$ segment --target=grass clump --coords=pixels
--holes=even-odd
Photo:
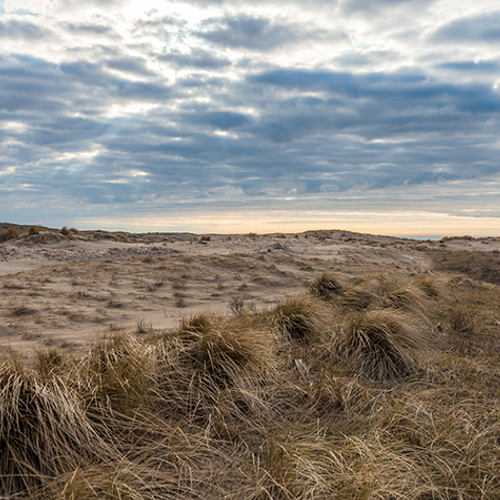
[[[31,235],[35,235],[45,230],[46,229],[41,226],[37,225],[35,226],[31,226],[28,231],[28,234]]]
[[[14,228],[10,228],[5,231],[1,233],[0,234],[0,242],[3,242],[18,238],[19,236],[19,231]]]
[[[229,375],[238,371],[248,371],[255,375],[258,370],[273,366],[274,360],[273,352],[274,338],[270,333],[256,327],[246,318],[242,316],[225,318],[220,316],[208,314],[199,314],[181,321],[180,334],[191,340],[189,348],[196,360],[203,369],[215,374],[224,374]]]
[[[394,311],[369,311],[351,315],[339,334],[336,347],[338,354],[345,362],[350,372],[375,380],[394,380],[415,373],[418,366],[416,353],[423,344],[424,338],[420,331],[411,325],[408,317]]]
[[[343,288],[336,278],[330,273],[325,272],[321,275],[310,285],[309,290],[312,295],[320,299],[325,300],[330,300],[335,298],[342,292]]]
[[[0,495],[10,496],[13,492],[34,491],[46,477],[54,477],[72,471],[76,467],[108,454],[107,448],[94,429],[84,410],[81,398],[60,378],[55,376],[47,380],[42,380],[33,372],[27,372],[15,365],[3,365],[0,370]]]
[[[156,358],[154,349],[142,343],[130,334],[119,332],[110,337],[96,341],[91,347],[88,356],[84,359],[80,369],[82,385],[90,406],[99,412],[116,411],[126,414],[133,413],[136,408],[146,403],[151,383],[151,378],[155,368]]]
[[[317,299],[307,295],[303,295],[297,297],[288,299],[280,304],[269,313],[271,324],[275,326],[279,332],[294,341],[302,343],[310,343],[319,337],[326,327],[327,315],[327,310],[323,303]]]

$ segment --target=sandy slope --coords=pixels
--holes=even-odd
[[[0,344],[6,354],[8,346],[29,354],[35,347],[56,346],[82,350],[93,338],[123,329],[136,331],[139,335],[152,330],[161,330],[175,326],[182,316],[208,310],[225,313],[238,304],[259,308],[268,307],[285,298],[302,292],[312,280],[324,271],[334,271],[341,281],[349,283],[357,276],[369,273],[387,272],[391,274],[423,272],[431,267],[428,251],[459,250],[491,251],[500,249],[500,239],[460,239],[436,242],[423,242],[380,236],[365,235],[341,231],[316,231],[294,235],[218,235],[202,236],[161,233],[134,235],[87,232],[72,236],[45,232],[0,243]]]

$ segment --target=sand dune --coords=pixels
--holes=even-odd
[[[445,241],[420,241],[339,231],[313,231],[299,234],[243,235],[203,235],[164,233],[133,234],[92,231],[64,235],[57,231],[42,231],[0,243],[0,344],[28,354],[36,348],[48,345],[80,350],[96,337],[120,330],[144,332],[161,330],[176,326],[182,317],[201,311],[228,312],[231,307],[267,308],[286,298],[299,294],[323,271],[332,271],[346,283],[361,275],[385,272],[392,275],[425,272],[433,269],[431,253],[447,251],[473,251],[492,252],[500,250],[499,238],[473,239],[449,239]]]

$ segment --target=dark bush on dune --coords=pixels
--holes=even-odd
[[[14,228],[10,228],[5,231],[1,233],[0,234],[0,242],[2,242],[18,238],[19,236],[19,231]]]
[[[325,272],[314,281],[309,288],[310,293],[314,296],[323,300],[331,300],[337,297],[342,291],[343,287],[331,273]]]

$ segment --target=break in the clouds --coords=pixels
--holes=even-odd
[[[135,229],[232,230],[294,230],[328,226],[391,233],[422,234],[462,232],[499,234],[500,165],[498,161],[500,141],[500,11],[493,1],[403,0],[301,2],[297,0],[184,2],[137,1],[89,2],[5,0],[0,6],[0,219],[26,223],[118,227]]]

